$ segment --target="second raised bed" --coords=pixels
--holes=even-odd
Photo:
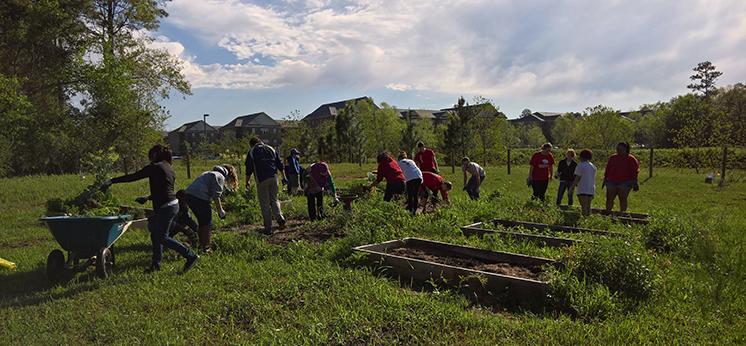
[[[403,239],[356,247],[355,250],[366,254],[373,263],[386,269],[390,274],[418,282],[440,282],[459,289],[481,303],[516,305],[531,307],[543,306],[548,284],[540,276],[546,265],[557,266],[556,262],[548,259],[503,252],[492,251],[415,238]]]

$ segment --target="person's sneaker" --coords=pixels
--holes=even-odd
[[[280,230],[284,229],[286,224],[286,220],[282,219],[280,220],[278,220],[278,225]]]
[[[199,256],[195,254],[192,254],[192,256],[187,258],[187,259],[184,265],[183,272],[184,273],[185,273],[191,269],[197,261],[199,258]]]
[[[259,231],[261,234],[266,235],[268,236],[272,234],[272,230],[270,229],[263,229]]]
[[[144,272],[147,274],[149,274],[160,271],[160,266],[154,264],[147,268],[146,268]]]

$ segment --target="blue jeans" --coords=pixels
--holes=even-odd
[[[163,246],[176,251],[182,256],[186,258],[193,256],[192,252],[182,244],[169,236],[169,232],[170,226],[178,213],[179,209],[179,205],[176,204],[168,206],[164,206],[155,210],[153,215],[148,218],[148,228],[151,234],[152,250],[152,265],[159,266],[163,256]]]
[[[557,195],[556,204],[557,205],[561,205],[562,201],[565,191],[567,191],[568,199],[568,205],[571,206],[573,205],[573,191],[569,190],[572,185],[572,181],[560,181]]]
[[[480,197],[480,189],[481,183],[483,183],[486,177],[487,176],[480,176],[480,183],[478,184],[475,176],[472,176],[468,181],[464,189],[472,200],[478,200]]]

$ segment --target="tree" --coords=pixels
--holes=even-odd
[[[697,92],[706,97],[712,96],[717,90],[715,86],[715,80],[722,75],[710,61],[700,62],[693,70],[696,73],[689,77],[693,82],[686,87],[697,93]]]
[[[399,118],[399,114],[397,110],[384,102],[379,110],[368,100],[363,100],[357,104],[360,104],[358,109],[363,132],[365,152],[371,156],[375,156],[378,152],[386,150],[395,153],[398,151],[403,125]]]
[[[577,131],[577,125],[581,120],[570,114],[560,115],[555,121],[551,133],[556,145],[567,148],[577,145],[579,141],[576,137]]]
[[[419,140],[415,131],[417,121],[414,117],[414,111],[409,110],[404,113],[404,127],[402,131],[401,142],[401,146],[410,156],[414,148]],[[428,121],[426,120],[420,120],[423,121]]]
[[[467,156],[469,149],[474,148],[474,139],[472,135],[473,125],[473,120],[475,117],[474,107],[470,107],[463,97],[459,97],[453,111],[449,113],[444,144],[452,164],[452,170],[455,170],[455,166],[458,156]]]
[[[600,106],[587,108],[582,120],[578,123],[577,132],[578,144],[590,148],[613,148],[619,142],[628,142],[632,140],[634,131],[632,121],[621,117],[618,112],[608,107]]]
[[[171,90],[185,94],[190,94],[190,86],[181,73],[181,64],[164,50],[151,49],[146,45],[153,39],[141,33],[156,30],[159,26],[159,20],[168,15],[163,8],[165,1],[155,0],[146,1],[132,0],[93,0],[94,10],[86,13],[85,21],[93,42],[90,50],[103,56],[100,61],[89,61],[86,67],[88,100],[86,108],[90,125],[98,132],[102,134],[103,146],[113,145],[125,161],[138,159],[151,143],[159,139],[159,131],[168,114],[158,101],[169,97]]]
[[[532,113],[533,112],[529,109],[524,109],[521,113],[520,117],[522,118],[528,116],[530,116]]]
[[[515,146],[534,148],[538,148],[543,144],[547,142],[547,140],[543,133],[542,129],[540,127],[533,125],[519,125],[514,129]]]
[[[661,109],[662,116],[665,118],[665,126],[667,130],[667,135],[670,139],[672,144],[678,147],[700,147],[709,145],[712,128],[712,122],[709,118],[711,111],[709,102],[703,98],[693,94],[688,94],[673,98],[666,106]]]
[[[713,119],[713,129],[712,144],[720,146],[742,146],[746,145],[746,85],[739,83],[733,86],[725,88],[721,88],[718,92],[714,100]]]

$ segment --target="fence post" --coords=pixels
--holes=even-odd
[[[507,174],[510,175],[511,173],[511,150],[509,147],[507,150]]]
[[[187,178],[190,179],[191,179],[191,169],[190,164],[191,158],[190,153],[187,149],[186,158]]]
[[[654,155],[654,148],[650,146],[649,168],[649,178],[652,178],[653,176]]]
[[[723,146],[722,160],[721,165],[721,179],[719,184],[719,188],[720,187],[724,186],[726,177],[727,156],[727,146]]]

